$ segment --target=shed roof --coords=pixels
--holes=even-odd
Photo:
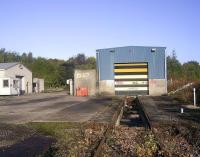
[[[0,63],[0,69],[6,70],[20,63],[16,62],[13,62],[11,63]]]
[[[102,49],[97,49],[96,52],[99,52],[100,51],[103,52],[103,51],[100,50],[113,50],[113,49],[119,49],[119,48],[123,48],[124,49],[124,48],[163,48],[163,49],[166,49],[166,47],[163,46],[121,46],[121,47],[102,48]],[[105,51],[104,51],[105,52]]]

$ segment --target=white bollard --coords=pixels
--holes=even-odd
[[[194,105],[196,108],[196,89],[194,87],[193,91],[194,95]]]
[[[125,99],[124,104],[124,106],[127,106],[127,99]]]
[[[181,114],[185,113],[184,112],[184,109],[182,107],[181,109]]]

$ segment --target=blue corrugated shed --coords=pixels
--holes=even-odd
[[[165,56],[165,51],[166,47],[155,47],[135,46],[129,46],[125,47],[119,47],[113,48],[101,49],[97,50],[97,65],[99,73],[100,80],[113,80],[114,78],[114,74],[113,70],[114,66],[114,63],[127,63],[144,62],[148,62],[149,79],[166,79],[165,76],[165,64]],[[157,50],[154,52],[152,52],[152,48],[153,49]]]

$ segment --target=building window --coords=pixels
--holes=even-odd
[[[9,80],[3,80],[3,86],[4,88],[9,87]]]

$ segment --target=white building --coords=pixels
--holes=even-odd
[[[32,72],[20,63],[0,63],[0,95],[15,95],[27,93],[32,93]]]
[[[36,93],[40,93],[44,91],[44,79],[38,78],[33,78],[33,92]]]

